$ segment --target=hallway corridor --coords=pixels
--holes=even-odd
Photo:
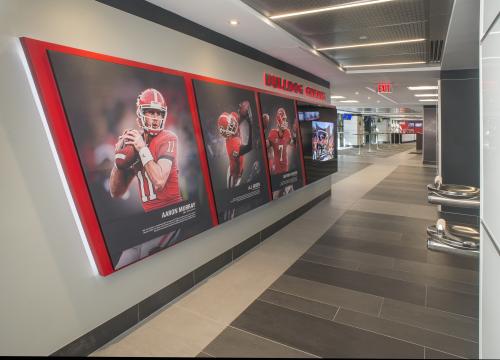
[[[181,298],[154,314],[138,326],[93,354],[97,356],[135,355],[140,356],[280,357],[475,358],[478,354],[478,261],[429,251],[426,247],[426,227],[437,219],[437,208],[427,203],[425,185],[433,180],[435,168],[421,166],[421,158],[413,153],[414,147],[393,145],[390,150],[368,156],[345,155],[339,158],[339,173],[332,176],[332,197],[324,200],[302,216],[205,281]]]

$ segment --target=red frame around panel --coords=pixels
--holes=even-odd
[[[301,136],[300,125],[298,117],[298,105],[296,100],[294,103],[297,119],[297,126],[298,126],[297,130],[298,134],[297,135],[299,142],[299,148],[301,163],[302,167],[303,187],[307,184],[305,171],[305,164],[303,154],[302,141]]]
[[[51,44],[24,38],[21,38],[22,44],[25,50],[51,132],[65,174],[91,250],[97,267],[100,274],[106,276],[115,271],[108,253],[96,214],[89,194],[84,176],[65,114],[56,83],[47,54],[47,50],[66,50],[66,48]]]
[[[110,275],[114,271],[90,195],[76,149],[66,117],[53,72],[46,52],[50,50],[78,56],[170,74],[184,77],[190,106],[193,117],[193,122],[205,184],[207,188],[213,226],[218,224],[217,216],[206,155],[204,147],[194,93],[192,80],[199,80],[244,89],[254,92],[257,102],[258,116],[262,140],[263,134],[259,97],[257,93],[265,93],[294,100],[297,113],[297,100],[305,103],[303,99],[226,81],[134,61],[37,40],[28,38],[20,38],[27,57],[47,119],[69,187],[77,209],[99,272],[103,276]],[[271,188],[265,143],[263,147],[268,183],[269,197],[271,201]],[[305,170],[302,149],[302,144],[299,138],[304,181],[305,186]],[[310,103],[327,107],[333,107],[328,104]]]
[[[208,164],[208,160],[206,156],[199,116],[194,93],[194,86],[191,78],[185,76],[185,83],[192,115],[193,126],[200,156],[200,160],[206,188],[208,193],[209,204],[213,226],[218,225],[218,218],[215,204],[215,200],[212,187]]]
[[[269,201],[272,201],[272,193],[270,176],[269,165],[267,155],[267,148],[265,140],[265,134],[264,125],[262,121],[260,102],[260,98],[257,92],[255,92],[255,99],[256,103],[259,122],[260,136],[262,144],[262,149],[264,162],[265,166],[266,176],[268,183],[268,193]]]

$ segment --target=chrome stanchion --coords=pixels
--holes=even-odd
[[[357,140],[358,144],[358,155],[361,155],[361,146],[362,142],[363,138],[362,140],[362,136],[361,134],[357,134],[358,138],[357,136],[358,142]]]
[[[370,153],[372,152],[371,147],[371,133],[369,133],[368,136],[368,140],[369,148],[368,152]]]

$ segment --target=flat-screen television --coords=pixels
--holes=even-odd
[[[320,111],[300,111],[298,114],[299,121],[312,121],[319,120],[320,117],[319,112]]]
[[[312,160],[319,161],[325,161],[332,160],[335,156],[334,152],[335,146],[334,127],[334,123],[328,122],[312,121]]]
[[[298,114],[300,122],[300,130],[306,177],[308,183],[315,181],[336,172],[337,170],[337,158],[336,135],[337,113],[335,108],[329,108],[302,103],[298,103]]]

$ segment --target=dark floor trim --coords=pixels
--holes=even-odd
[[[428,165],[437,165],[437,161],[435,161],[423,160],[423,164]]]
[[[261,242],[306,212],[321,201],[331,196],[331,190],[328,190],[289,214],[223,253],[174,282],[138,303],[55,352],[50,356],[87,356],[127,330],[134,326],[151,314],[169,303],[223,267],[229,264]]]
[[[326,88],[330,88],[330,82],[302,69],[278,59],[249,46],[224,35],[214,31],[163,8],[143,0],[95,0],[99,2],[117,9],[191,36],[233,52],[238,54],[292,74]]]

